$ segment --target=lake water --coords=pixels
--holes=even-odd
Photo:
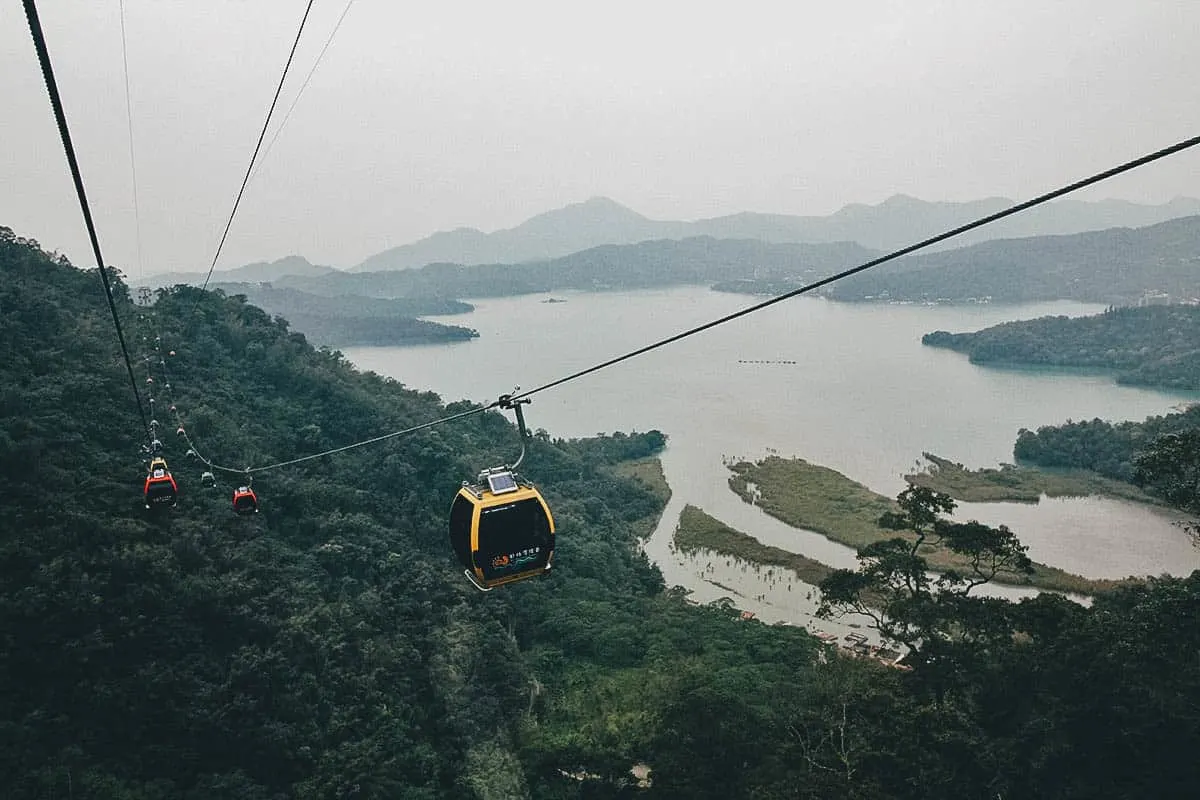
[[[1017,429],[1091,418],[1141,420],[1196,396],[1119,386],[1104,374],[979,368],[957,353],[921,346],[921,335],[932,330],[969,331],[1005,321],[1057,314],[1076,316],[1100,311],[1100,306],[1063,302],[1013,306],[942,307],[838,304],[815,298],[797,298],[538,395],[527,409],[529,425],[565,437],[657,428],[670,436],[662,461],[673,495],[660,527],[645,547],[671,584],[686,585],[700,601],[728,595],[766,620],[806,621],[815,603],[807,586],[733,565],[684,558],[670,551],[670,537],[684,503],[693,503],[724,522],[759,539],[839,567],[854,567],[853,552],[816,534],[792,529],[745,503],[728,489],[724,458],[759,458],[772,451],[829,466],[889,497],[904,489],[903,477],[927,451],[977,468],[1011,460]],[[555,294],[564,303],[545,303],[546,295],[479,300],[473,313],[446,319],[479,330],[480,339],[453,344],[398,348],[350,348],[344,352],[357,366],[390,376],[415,389],[436,391],[446,400],[490,401],[519,385],[525,390],[753,303],[754,299],[693,286],[651,291]],[[963,512],[990,523],[1006,522],[1030,548],[1031,557],[1091,577],[1120,577],[1132,574],[1187,574],[1200,567],[1200,554],[1169,520],[1137,505],[1096,499],[1047,501],[1037,505],[971,504]]]

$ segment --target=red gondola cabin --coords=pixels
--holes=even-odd
[[[233,510],[240,515],[254,514],[259,512],[259,505],[257,496],[249,486],[241,486],[234,491],[233,498]]]
[[[144,485],[144,500],[145,508],[175,506],[177,502],[178,487],[168,468],[166,461],[162,458],[153,458]]]

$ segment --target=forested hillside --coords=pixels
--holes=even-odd
[[[663,492],[626,474],[619,461],[651,454],[664,443],[659,432],[567,442],[542,433],[531,443],[527,473],[545,489],[558,523],[559,547],[552,576],[481,595],[459,575],[446,540],[446,512],[460,480],[513,454],[514,427],[494,412],[258,477],[263,513],[247,520],[231,514],[229,483],[207,493],[174,435],[165,444],[181,493],[179,508],[150,516],[141,506],[140,425],[96,273],[79,271],[0,227],[0,637],[0,796],[7,798],[111,798],[115,800],[329,798],[801,798],[1190,797],[1200,777],[1200,724],[1197,720],[1200,578],[1164,579],[1096,599],[1090,609],[1050,597],[1023,603],[941,604],[937,614],[956,633],[908,674],[825,652],[800,629],[738,621],[731,607],[694,608],[670,590],[634,545],[663,509]],[[171,351],[173,397],[197,446],[222,464],[255,464],[302,455],[467,409],[354,368],[240,299],[179,287],[140,309],[118,284],[119,308],[136,355],[157,335]],[[629,772],[635,764],[650,767],[648,785]]]
[[[923,344],[951,349],[968,355],[972,363],[1034,365],[1100,368],[1114,370],[1118,383],[1180,389],[1200,389],[1200,306],[1149,306],[1137,308],[1112,308],[1099,315],[1075,318],[1060,316],[1004,323],[973,333],[933,332],[922,337]]]
[[[1135,479],[1135,457],[1162,436],[1200,430],[1200,406],[1194,406],[1182,413],[1150,417],[1142,422],[1129,421],[1114,423],[1099,419],[1087,421],[1068,421],[1064,424],[1043,426],[1034,431],[1023,429],[1019,432],[1013,455],[1020,461],[1050,467],[1074,467],[1092,470],[1104,475],[1127,481]]]

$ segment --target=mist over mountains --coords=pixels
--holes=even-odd
[[[1200,218],[1199,214],[1139,228],[1113,228],[1083,233],[995,240],[940,252],[914,254],[826,287],[821,293],[842,301],[982,302],[1021,302],[1060,299],[1120,304],[1190,301],[1200,297]],[[441,263],[413,269],[285,277],[273,284],[316,295],[388,298],[477,298],[563,291],[636,290],[664,286],[710,284],[714,289],[751,294],[778,294],[878,257],[882,253],[851,242],[817,243],[775,243],[752,239],[720,239],[704,236],[680,240],[660,239],[625,245],[603,245],[556,258],[516,264],[465,265]]]
[[[469,228],[436,233],[419,241],[382,251],[350,269],[358,273],[417,267],[433,263],[475,264],[513,263],[554,258],[605,244],[631,244],[654,239],[681,239],[702,236],[724,239],[751,239],[779,243],[853,242],[878,251],[895,249],[1014,205],[1014,201],[1002,197],[962,203],[929,202],[898,194],[877,205],[851,204],[829,216],[795,216],[746,212],[691,222],[652,220],[608,198],[598,197],[535,216],[515,227],[488,233]],[[1120,200],[1093,202],[1065,200],[1043,206],[957,238],[946,247],[958,247],[990,239],[1072,233],[1115,227],[1138,227],[1200,212],[1200,199],[1178,198],[1162,205],[1142,205]]]
[[[249,283],[270,282],[286,276],[311,277],[340,272],[335,267],[313,264],[302,256],[291,255],[269,262],[256,262],[233,269],[213,271],[212,281],[228,283]],[[182,273],[167,273],[150,276],[142,280],[133,282],[154,287],[181,284],[202,285],[206,279],[207,271]]]
[[[892,250],[1011,206],[1014,202],[1000,197],[962,203],[929,202],[899,194],[877,205],[851,204],[828,216],[796,216],[747,212],[689,222],[650,219],[608,198],[599,197],[540,214],[512,228],[486,233],[469,227],[446,231],[375,254],[346,271],[369,272],[417,268],[430,264],[502,264],[554,259],[604,245],[627,245],[653,240],[681,240],[689,238],[749,239],[772,243],[816,243],[851,242],[878,251]],[[1068,234],[1118,227],[1135,228],[1200,213],[1200,198],[1178,198],[1161,205],[1143,205],[1122,200],[1088,201],[1061,200],[971,232],[943,245],[945,251],[995,239]],[[269,262],[260,262],[214,273],[214,280],[229,282],[275,281],[285,276],[311,278],[337,272],[334,267],[314,264],[297,254]],[[203,283],[205,271],[151,276],[141,282],[154,286]]]
[[[478,298],[564,290],[632,290],[673,285],[710,283],[742,278],[804,281],[874,256],[876,252],[850,242],[807,244],[694,237],[682,240],[660,239],[625,245],[602,245],[557,258],[516,264],[467,265],[440,263],[413,269],[319,275],[304,278],[287,277],[274,284],[318,295],[350,295],[381,298],[409,297]]]

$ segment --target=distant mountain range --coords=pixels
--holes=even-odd
[[[748,212],[690,222],[652,220],[608,198],[598,197],[533,217],[513,228],[484,233],[471,227],[436,233],[419,241],[382,251],[349,270],[353,272],[370,272],[418,267],[434,263],[474,264],[515,263],[555,258],[605,244],[629,244],[658,239],[681,239],[704,236],[722,239],[752,239],[780,243],[854,242],[872,249],[891,250],[1009,207],[1015,203],[1002,197],[962,203],[928,202],[899,194],[877,205],[852,204],[829,216],[794,216]],[[954,247],[997,238],[1071,233],[1122,226],[1137,227],[1200,213],[1200,199],[1179,198],[1163,205],[1144,205],[1118,200],[1094,202],[1063,200],[1043,206],[955,239],[946,246]]]
[[[595,198],[533,217],[515,228],[488,233],[467,229],[445,232],[372,256],[346,273],[294,256],[214,273],[213,281],[251,283],[268,282],[325,295],[477,297],[564,288],[629,288],[692,282],[717,282],[739,291],[773,291],[790,278],[804,276],[813,263],[840,269],[878,253],[908,244],[1012,205],[1002,197],[964,203],[933,203],[899,195],[877,205],[850,205],[824,218],[745,213],[691,222],[651,220],[607,198]],[[1139,267],[1092,291],[1031,277],[1024,287],[996,288],[1008,279],[983,266],[987,279],[975,286],[968,285],[972,265],[1004,263],[1007,270],[1063,270],[1053,264],[1056,250],[1085,252],[1073,275],[1095,283],[1081,267],[1093,261],[1111,265],[1114,251],[1101,252],[1099,243],[1140,236],[1127,230],[1200,213],[1200,199],[1179,198],[1163,205],[1141,205],[1124,201],[1058,201],[945,243],[955,249],[915,256],[832,290],[837,298],[856,299],[894,289],[909,298],[941,292],[926,276],[907,284],[893,284],[897,272],[943,266],[951,269],[950,283],[955,297],[990,295],[1012,299],[1034,294],[1078,298],[1102,294],[1128,300],[1132,291],[1147,289],[1144,257],[1131,255]],[[178,273],[147,278],[148,285],[201,284],[204,273]],[[828,245],[841,242],[841,250],[780,249],[778,245]],[[1172,283],[1171,293],[1191,285],[1184,274]],[[1097,239],[1063,237],[1080,231],[1096,231]],[[417,272],[404,278],[385,278],[385,272]],[[505,264],[523,264],[517,272],[502,269]],[[749,281],[753,284],[725,285],[728,281]],[[834,253],[840,258],[826,259],[822,253]]]
[[[1189,301],[1200,297],[1200,216],[1190,216],[1136,229],[1118,228],[1077,234],[991,241],[949,251],[911,256],[896,263],[848,278],[829,287],[828,296],[841,300],[961,301],[988,297],[997,302],[1021,302],[1060,299],[1122,304],[1141,302]]]
[[[272,284],[315,294],[397,298],[406,297],[481,298],[563,290],[626,290],[685,284],[701,284],[738,279],[807,280],[871,258],[876,252],[850,242],[811,244],[785,243],[695,237],[683,240],[656,240],[627,245],[602,245],[554,259],[517,264],[464,265],[433,264],[417,269],[351,273],[343,272],[306,278],[288,277]]]
[[[258,298],[266,304],[295,313],[310,304],[311,297],[288,297],[280,290],[289,289],[330,297],[343,295],[361,298],[479,298],[567,290],[629,290],[686,284],[709,284],[720,290],[752,294],[777,294],[877,257],[881,252],[850,242],[808,244],[694,237],[682,240],[659,239],[630,245],[604,245],[553,259],[516,264],[461,265],[433,264],[416,269],[353,273],[337,271],[305,277],[289,276],[272,282],[273,291]],[[1117,228],[1076,234],[996,240],[942,252],[913,255],[833,284],[822,291],[833,300],[961,302],[988,298],[996,303],[1059,299],[1128,304],[1148,299],[1180,301],[1200,297],[1200,214],[1137,229]],[[356,314],[365,312],[366,301],[352,300]],[[411,308],[408,313],[441,313],[430,308]]]
[[[233,269],[213,272],[212,280],[228,283],[247,283],[270,282],[285,276],[297,276],[308,277],[338,272],[334,267],[313,264],[301,256],[292,255],[269,262],[256,262]],[[182,284],[201,285],[205,279],[207,272],[194,273],[169,273],[150,276],[140,283],[154,287]]]

